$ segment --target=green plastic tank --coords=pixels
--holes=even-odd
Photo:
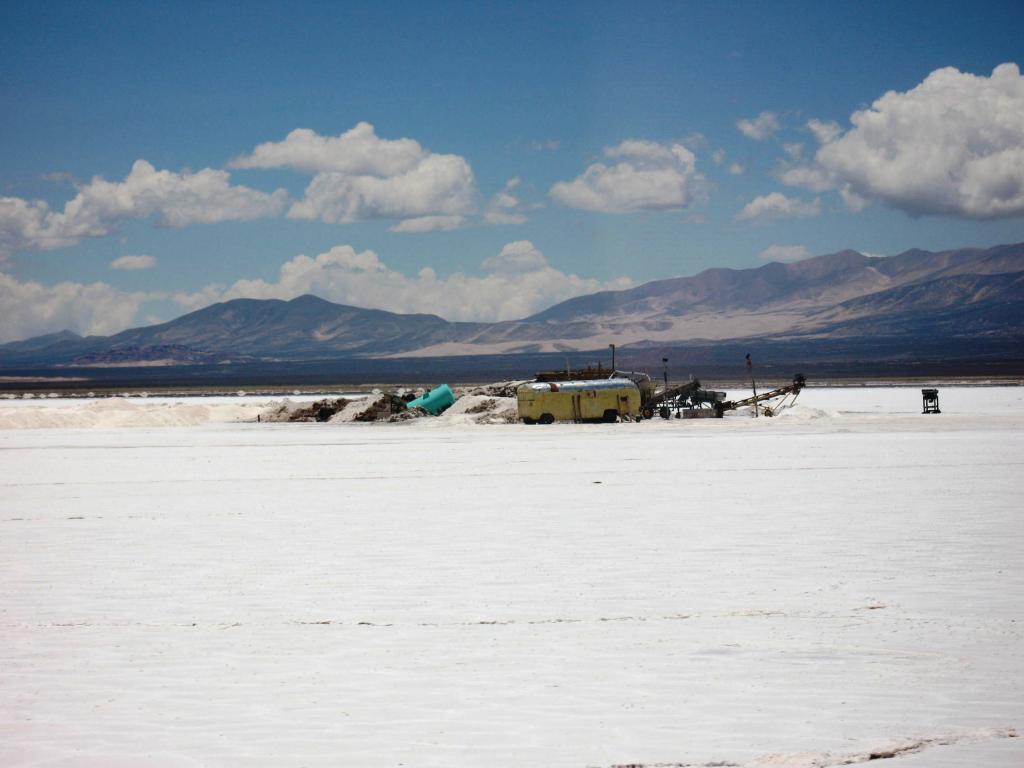
[[[433,415],[438,415],[453,404],[456,399],[453,392],[447,384],[442,384],[432,390],[429,390],[419,397],[407,403],[407,408],[421,407]]]

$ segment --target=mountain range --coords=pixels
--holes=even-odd
[[[536,354],[606,349],[609,344],[633,349],[759,340],[823,342],[867,338],[909,350],[918,339],[946,339],[950,345],[967,350],[977,339],[1003,340],[1019,352],[1024,334],[1024,247],[1023,243],[983,249],[965,249],[937,252],[911,250],[891,257],[876,257],[849,250],[788,264],[772,263],[752,269],[710,269],[693,276],[653,281],[628,290],[601,292],[570,299],[522,320],[487,323],[452,322],[430,314],[401,314],[336,304],[311,295],[284,300],[238,299],[215,304],[165,323],[132,329],[113,335],[82,337],[68,331],[0,345],[0,367],[125,367],[317,360],[339,358],[442,358],[471,355]]]

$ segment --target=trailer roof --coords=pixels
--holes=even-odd
[[[627,379],[615,379],[585,380],[558,382],[532,382],[521,386],[542,392],[551,391],[555,392],[562,391],[572,391],[605,390],[628,388],[634,390],[638,389],[635,383]]]

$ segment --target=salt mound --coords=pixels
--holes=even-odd
[[[467,395],[484,395],[489,397],[510,398],[515,398],[517,389],[521,385],[528,382],[523,380],[510,380],[481,386],[469,387],[456,387],[455,392],[457,397],[461,397]]]
[[[352,404],[350,398],[341,398],[330,397],[310,402],[293,402],[287,398],[282,401],[272,402],[260,415],[260,420],[266,422],[320,422],[332,420],[347,407]],[[363,397],[359,397],[357,401],[365,407],[365,401]]]
[[[408,412],[404,410],[404,403],[397,400],[397,396],[386,394],[381,394],[379,390],[374,390],[371,395],[351,402],[331,417],[329,421],[333,423],[374,422],[385,422],[408,419],[426,413],[417,408]]]
[[[348,423],[355,422],[359,416],[363,415],[369,407],[373,404],[374,398],[370,397],[366,397],[349,403],[340,411],[330,418],[330,423]]]
[[[496,397],[484,395],[466,395],[460,398],[437,418],[423,421],[448,425],[473,424],[503,424],[516,423],[518,419],[517,399],[509,397]]]
[[[287,398],[279,401],[272,401],[266,404],[260,414],[260,420],[264,422],[284,422],[291,421],[293,414],[297,413],[300,408],[304,407],[305,403],[297,403]]]
[[[223,423],[254,420],[264,404],[220,403],[135,403],[122,398],[110,398],[67,405],[53,404],[0,409],[0,429],[73,428],[161,427],[170,426],[193,426],[206,423]]]

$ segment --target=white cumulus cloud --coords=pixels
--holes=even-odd
[[[798,166],[783,163],[777,173],[779,180],[786,185],[805,188],[817,192],[822,192],[834,189],[834,182],[826,171],[820,167],[804,165]]]
[[[426,216],[416,218],[404,219],[389,227],[389,231],[399,233],[421,233],[437,231],[449,231],[457,229],[463,226],[466,220],[464,216]]]
[[[759,196],[748,203],[736,214],[735,219],[739,221],[764,221],[781,218],[806,217],[820,215],[820,200],[816,199],[810,202],[788,197],[778,192],[774,192],[767,195]]]
[[[642,140],[627,140],[618,145],[605,148],[604,153],[607,158],[618,161],[611,165],[596,162],[587,167],[583,174],[571,181],[554,183],[549,193],[558,202],[571,207],[607,213],[626,213],[644,210],[669,210],[685,208],[703,189],[704,177],[695,170],[695,155],[679,143],[664,144]]]
[[[54,211],[43,201],[29,201],[15,197],[0,197],[0,254],[23,250],[46,250],[74,245],[86,237],[99,237],[111,234],[126,220],[154,216],[159,225],[178,228],[192,224],[255,219],[279,214],[286,203],[287,193],[282,188],[270,195],[244,186],[231,185],[228,172],[208,168],[197,172],[158,170],[145,160],[137,160],[125,180],[113,182],[97,177],[78,188],[76,196],[65,204],[62,212]]]
[[[289,218],[341,223],[372,219],[419,220],[394,227],[395,232],[423,232],[460,226],[477,205],[477,193],[474,176],[469,162],[459,155],[433,153],[411,138],[385,139],[378,137],[372,124],[361,122],[349,131],[333,137],[320,136],[310,129],[294,129],[283,141],[260,144],[249,154],[234,159],[230,165],[235,168],[289,168],[315,174],[302,199],[295,202],[288,211]]]
[[[0,315],[5,319],[0,325],[0,342],[12,341],[67,329],[82,334],[109,334],[123,330],[134,322],[141,306],[148,301],[161,298],[163,294],[142,292],[125,292],[103,282],[88,283],[64,282],[48,286],[32,281],[20,281],[8,274],[0,273]]]
[[[765,261],[788,263],[804,260],[813,256],[812,252],[805,246],[794,245],[772,245],[762,251],[758,254],[758,258]]]
[[[851,128],[844,133],[828,124],[812,120],[808,125],[821,143],[810,165],[784,170],[779,177],[786,183],[814,189],[838,189],[847,205],[856,210],[875,200],[914,215],[947,215],[976,219],[1024,216],[1024,80],[1016,63],[997,66],[989,77],[974,75],[949,67],[934,71],[917,86],[906,92],[889,91],[866,109],[851,114]]]
[[[527,217],[524,212],[525,206],[515,193],[516,188],[520,185],[521,181],[518,176],[509,179],[502,191],[494,195],[488,204],[483,216],[484,223],[495,225],[518,225],[527,221]]]
[[[358,252],[349,245],[337,246],[314,257],[299,255],[283,264],[276,282],[254,279],[240,280],[229,287],[211,286],[195,294],[178,294],[173,297],[181,306],[192,309],[235,298],[274,298],[289,299],[308,293],[340,303],[404,313],[434,313],[451,320],[490,321],[522,318],[568,298],[597,291],[630,287],[634,283],[626,277],[605,281],[565,273],[551,266],[544,255],[529,241],[519,241],[505,246],[500,253],[485,260],[481,265],[481,274],[473,275],[458,272],[443,278],[427,266],[412,277],[391,269],[372,250]]]
[[[486,272],[495,273],[526,273],[544,269],[548,264],[546,257],[528,240],[511,242],[504,246],[499,253],[484,260],[481,264],[481,269]]]
[[[157,261],[156,257],[149,255],[125,255],[111,261],[109,265],[109,269],[122,270],[143,270],[150,269],[156,266]]]
[[[471,168],[463,158],[452,155],[431,155],[410,170],[397,176],[383,177],[364,175],[357,176],[336,172],[322,173],[315,176],[307,188],[303,199],[293,204],[288,213],[290,219],[319,219],[328,223],[347,223],[368,219],[396,219],[462,215],[470,212],[474,207],[475,187]]]
[[[826,144],[835,140],[842,133],[842,129],[839,124],[833,121],[824,121],[813,118],[806,122],[807,129],[810,130],[819,144]]]
[[[378,137],[372,124],[361,121],[353,128],[335,137],[319,135],[310,129],[300,128],[293,130],[281,142],[267,142],[259,145],[249,154],[236,158],[229,163],[229,167],[248,169],[290,168],[311,173],[324,172],[338,172],[352,175],[395,176],[411,170],[428,154],[416,140],[406,138],[387,140]]]
[[[756,141],[760,141],[768,138],[780,129],[780,123],[778,117],[775,113],[768,111],[763,111],[756,117],[752,119],[741,119],[737,121],[736,126],[739,131],[744,135]]]

